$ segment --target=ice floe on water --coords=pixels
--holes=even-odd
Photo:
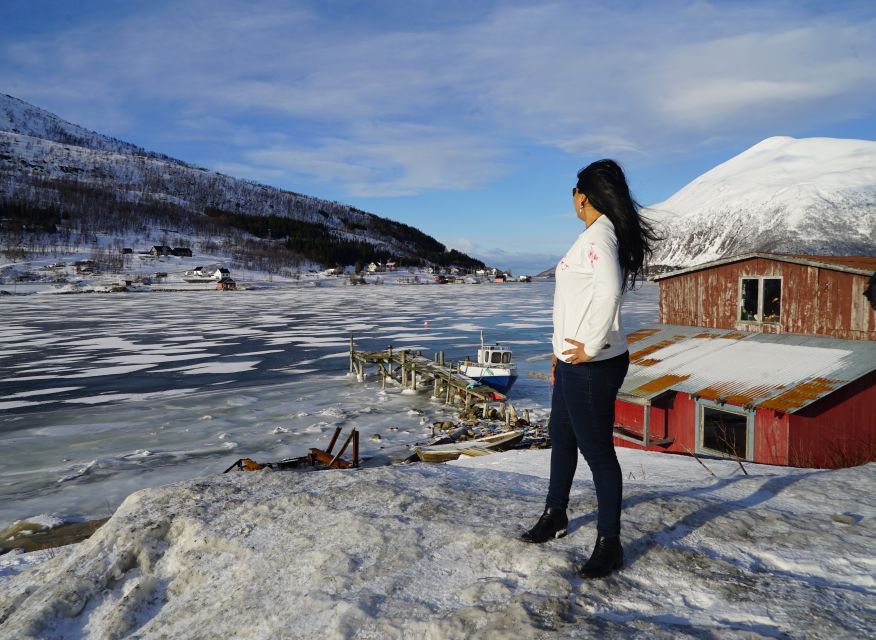
[[[180,371],[187,375],[217,374],[238,373],[253,370],[261,361],[259,360],[253,360],[249,361],[218,361],[185,366],[168,369],[164,369],[165,372],[169,372]]]
[[[108,367],[103,367],[87,369],[72,374],[53,376],[59,378],[87,378],[105,376],[115,376],[145,370],[157,366],[154,364],[133,364],[129,365],[124,365]]]
[[[74,386],[72,387],[62,387],[39,389],[31,391],[15,393],[9,395],[8,398],[31,397],[33,396],[48,395],[78,390],[84,387]]]
[[[133,400],[138,401],[175,398],[189,395],[198,391],[197,387],[191,388],[183,388],[172,390],[143,393],[130,393],[124,394],[110,393],[93,396],[79,397],[73,399],[65,400],[64,403],[79,404],[99,404]]]
[[[51,401],[37,401],[15,400],[10,401],[0,401],[0,410],[9,410],[48,404],[51,404]]]
[[[569,536],[541,545],[524,544],[517,537],[542,511],[550,451],[507,452],[447,465],[410,465],[353,471],[233,473],[144,490],[129,496],[109,521],[84,543],[47,553],[0,556],[0,638],[372,638],[729,638],[872,638],[874,582],[872,542],[876,526],[876,464],[838,471],[800,470],[748,464],[745,476],[735,463],[711,462],[714,478],[691,458],[619,449],[625,480],[623,523],[625,567],[605,580],[582,581],[574,569],[587,558],[595,536],[594,491],[586,468],[580,469],[571,494]]]

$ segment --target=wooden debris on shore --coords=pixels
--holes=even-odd
[[[460,415],[461,425],[448,421],[435,423],[432,427],[433,440],[430,444],[415,448],[415,454],[409,459],[430,462],[442,462],[465,456],[479,456],[510,449],[538,449],[550,447],[550,439],[547,425],[531,424],[529,411],[525,409],[523,417],[519,417],[511,404],[502,403],[498,409],[483,405],[477,405]],[[436,432],[444,432],[440,435]]]
[[[55,548],[78,543],[88,538],[110,518],[101,518],[79,522],[64,523],[56,527],[39,529],[40,525],[24,521],[15,523],[7,529],[0,531],[0,556],[18,549],[25,553]]]
[[[338,469],[358,468],[360,464],[359,449],[359,429],[353,428],[344,441],[337,453],[331,453],[342,431],[341,427],[337,426],[326,450],[313,447],[307,455],[303,456],[288,458],[275,462],[259,463],[249,458],[240,458],[222,473],[227,473],[236,468],[243,471],[278,470],[296,469],[301,470],[315,470],[319,468]],[[341,457],[352,441],[352,459],[349,461]]]
[[[464,454],[472,456],[477,455],[487,455],[492,452],[508,449],[523,439],[524,432],[520,430],[512,430],[474,439],[442,444],[433,444],[426,447],[416,447],[415,452],[419,460],[426,462],[444,462],[457,459]]]

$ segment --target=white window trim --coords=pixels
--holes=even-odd
[[[697,398],[696,403],[696,452],[712,456],[735,460],[737,458],[721,451],[708,448],[703,445],[704,433],[704,411],[706,407],[739,415],[746,416],[746,456],[743,460],[753,462],[754,456],[754,412],[732,405],[728,405],[708,400]]]
[[[782,309],[785,298],[785,291],[783,279],[782,275],[750,276],[743,275],[739,277],[737,293],[737,302],[736,323],[751,324],[780,325],[784,314]],[[763,322],[764,284],[765,279],[776,279],[780,281],[780,309],[778,322]],[[757,314],[758,320],[741,320],[743,304],[743,280],[758,280],[758,301]]]

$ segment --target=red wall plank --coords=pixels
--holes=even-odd
[[[876,459],[876,370],[841,389],[815,402],[796,413],[789,415],[789,464],[796,466],[809,466],[833,468],[858,465]]]
[[[788,451],[789,445],[789,414],[777,412],[771,409],[760,409],[756,411],[754,422],[754,461],[760,463],[778,465],[789,465]]]

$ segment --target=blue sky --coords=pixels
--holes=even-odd
[[[516,272],[535,272],[552,266],[580,231],[569,196],[577,169],[596,159],[610,156],[625,165],[633,192],[644,205],[660,202],[705,171],[771,135],[876,138],[876,4],[869,2],[764,1],[760,2],[640,1],[477,2],[414,0],[403,2],[198,0],[183,2],[5,0],[0,28],[0,89],[82,125],[225,173],[347,203],[418,227],[449,245]]]

